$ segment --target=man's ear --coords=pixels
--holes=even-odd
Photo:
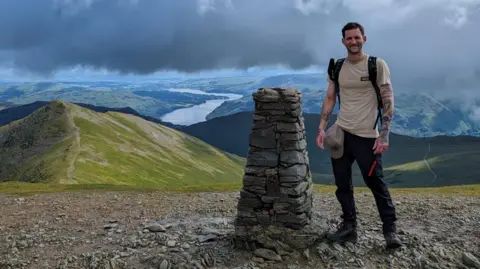
[[[363,37],[365,43],[367,40],[367,36],[365,35]]]

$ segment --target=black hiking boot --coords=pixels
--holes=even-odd
[[[386,241],[386,245],[387,249],[392,249],[401,247],[403,244],[395,232],[388,232],[384,234],[384,237]]]
[[[356,225],[354,223],[342,222],[339,226],[336,232],[327,234],[327,239],[333,242],[337,243],[342,244],[348,241],[349,242],[356,243],[358,237],[356,229]]]

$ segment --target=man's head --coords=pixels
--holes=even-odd
[[[359,23],[353,22],[348,22],[342,29],[342,42],[345,46],[350,54],[358,54],[362,52],[363,45],[366,41],[366,37],[364,33],[364,28]]]

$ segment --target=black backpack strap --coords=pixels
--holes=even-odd
[[[339,79],[338,81],[340,71],[342,66],[345,59],[346,58],[341,58],[336,61],[332,58],[331,57],[329,64],[328,71],[330,78],[335,84],[335,91],[338,99],[339,105],[340,103],[340,97],[339,93],[340,89],[339,84]]]
[[[373,129],[375,129],[377,125],[378,119],[382,123],[383,123],[382,118],[381,111],[383,108],[383,104],[381,96],[379,87],[377,84],[377,67],[376,62],[377,58],[373,56],[369,56],[368,61],[368,66],[369,78],[375,90],[377,96],[378,106],[378,114]]]

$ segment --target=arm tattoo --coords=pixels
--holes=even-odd
[[[325,129],[327,125],[329,116],[332,114],[334,106],[335,106],[335,99],[331,100],[331,98],[326,97],[324,100],[322,108],[321,118],[320,122],[319,129]]]
[[[385,143],[389,143],[389,134],[391,129],[391,125],[394,109],[394,101],[393,92],[392,88],[390,84],[385,84],[380,86],[380,92],[383,104],[383,109],[382,126],[380,134],[380,139]]]
[[[333,110],[333,106],[331,106],[329,102],[324,102],[323,107],[322,105],[322,109],[321,118],[326,121],[327,121],[329,116],[332,114]]]

